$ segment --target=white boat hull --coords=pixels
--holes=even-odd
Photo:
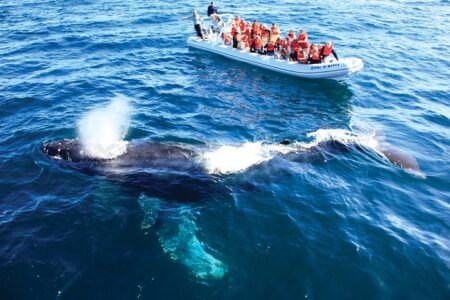
[[[207,40],[201,40],[195,37],[189,37],[187,43],[190,47],[215,53],[231,59],[249,64],[276,72],[298,77],[315,79],[319,78],[330,79],[341,79],[345,77],[361,70],[364,65],[362,60],[358,58],[345,58],[334,62],[319,64],[300,64],[296,62],[292,62],[285,60],[277,59],[271,56],[263,55],[233,48],[222,44]]]

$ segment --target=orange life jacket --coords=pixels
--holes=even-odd
[[[320,52],[318,51],[314,51],[311,56],[311,59],[315,61],[321,60],[320,59]]]
[[[257,49],[261,49],[262,47],[262,41],[260,39],[256,39],[258,40],[255,40],[254,45],[255,48]]]
[[[258,22],[254,22],[252,26],[252,28],[254,32],[259,31],[260,27]]]
[[[332,44],[329,46],[325,45],[323,48],[323,50],[322,55],[325,56],[329,56],[332,52],[333,48],[333,44]]]
[[[236,26],[233,26],[231,30],[231,35],[234,36],[235,36],[238,30]]]
[[[306,57],[302,51],[297,51],[297,60],[301,63],[307,63],[307,61]]]
[[[279,31],[277,27],[271,27],[271,31],[272,35],[279,35]]]
[[[293,40],[291,44],[291,50],[294,51],[298,51],[299,48],[299,44],[297,40]]]
[[[275,47],[273,43],[272,42],[268,42],[267,47],[267,51],[274,51],[275,49]]]
[[[241,20],[239,25],[241,32],[244,32],[246,29],[246,25],[245,21]]]
[[[265,29],[263,29],[261,33],[261,37],[265,37],[269,36],[269,32]]]
[[[306,32],[301,33],[303,34],[299,34],[298,38],[299,44],[302,49],[305,49],[309,47],[308,37]]]

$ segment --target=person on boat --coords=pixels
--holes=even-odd
[[[308,59],[307,57],[301,49],[299,49],[296,54],[297,54],[297,59],[298,63],[302,64],[306,64],[308,63]]]
[[[215,14],[213,14],[212,16],[211,14],[212,21],[213,25],[212,23],[211,29],[213,33],[217,33],[221,31],[221,30],[224,26],[224,25],[219,15]]]
[[[240,29],[239,29],[238,25],[234,24],[232,27],[231,31],[231,35],[234,37],[237,33],[240,33]]]
[[[248,35],[249,40],[251,37],[251,29],[252,27],[250,22],[246,22],[246,24],[244,33],[247,37]]]
[[[270,30],[271,32],[271,41],[275,43],[279,37],[280,33],[280,31],[278,27],[275,23],[273,23]]]
[[[222,33],[222,37],[224,45],[230,45],[231,43],[231,41],[229,33],[225,32],[226,33]]]
[[[239,45],[241,41],[241,35],[240,33],[236,33],[233,37],[233,48],[238,48]]]
[[[331,53],[337,61],[339,60],[337,55],[334,49],[334,44],[331,42],[329,41],[325,43],[320,52],[320,56],[322,60],[322,62],[331,61],[331,59],[329,59]]]
[[[196,10],[193,10],[192,13],[193,14],[189,17],[185,17],[181,19],[189,19],[193,20],[195,30],[199,39],[205,39],[202,32],[203,28],[202,30],[203,21],[201,17],[198,14]]]
[[[252,23],[251,38],[253,38],[260,33],[260,26],[257,20],[254,20],[253,25]]]
[[[260,30],[261,40],[264,46],[266,45],[270,38],[270,31],[265,24],[263,24]]]
[[[291,43],[290,48],[291,52],[290,53],[290,61],[297,61],[297,53],[299,50],[299,44],[297,39],[294,39]]]
[[[302,29],[301,29],[298,36],[299,45],[303,52],[304,52],[305,56],[308,55],[309,51],[309,43],[308,36],[307,32],[306,32]]]
[[[289,42],[289,43],[293,41],[295,37],[295,33],[291,30],[290,30],[287,35],[287,39]]]
[[[320,57],[320,53],[318,45],[311,45],[311,49],[312,48],[310,52],[311,53],[309,57],[309,62],[312,64],[320,64],[322,62]]]
[[[265,54],[264,51],[263,45],[261,40],[260,36],[257,35],[253,40],[250,48],[250,52],[256,52],[260,54]]]
[[[242,50],[249,50],[250,48],[250,40],[248,35],[244,35],[241,41],[241,45],[240,48]]]
[[[278,37],[275,43],[275,44],[277,51],[281,51],[281,48],[282,50],[284,44],[284,40],[280,37]]]
[[[274,56],[275,52],[275,44],[270,40],[269,40],[264,48],[266,49],[266,54],[270,56]]]
[[[214,6],[214,2],[212,2],[211,2],[209,7],[208,5],[207,13],[208,17],[209,17],[214,14],[218,14],[217,7]]]
[[[239,23],[239,26],[241,33],[245,31],[246,29],[246,23],[244,19],[241,19]]]
[[[279,54],[279,58],[284,60],[288,60],[289,59],[289,55],[287,49],[283,47],[280,52]]]

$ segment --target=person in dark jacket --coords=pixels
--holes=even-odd
[[[218,12],[217,13],[217,9],[214,5],[214,2],[212,2],[211,2],[209,7],[208,5],[207,14],[209,16],[211,16],[213,14],[217,14]]]

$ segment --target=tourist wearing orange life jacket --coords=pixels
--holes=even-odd
[[[299,31],[298,39],[300,48],[301,48],[305,55],[307,55],[309,51],[309,43],[307,31],[306,33],[302,28],[300,32]]]
[[[288,38],[289,42],[293,42],[291,41],[294,40],[295,36],[295,33],[291,30],[290,30],[287,35],[287,40]]]
[[[291,42],[290,49],[290,60],[293,61],[297,61],[297,53],[299,49],[299,44],[297,39],[295,39]]]
[[[280,34],[280,31],[278,27],[275,23],[273,23],[270,30],[271,36],[271,41],[275,43],[277,40]]]
[[[239,48],[242,50],[248,50],[250,48],[250,44],[249,37],[246,35],[244,35],[241,40],[241,44]]]
[[[239,23],[239,27],[242,33],[243,32],[246,30],[246,23],[242,18]]]
[[[275,54],[275,44],[271,41],[269,40],[265,47],[266,49],[266,51],[267,55],[272,56]]]
[[[239,30],[237,26],[238,25],[233,25],[232,29],[231,30],[231,35],[234,37],[236,34],[237,32],[238,34]]]
[[[279,52],[282,48],[284,44],[284,40],[280,37],[278,37],[275,43],[276,47],[276,48]]]
[[[337,55],[333,48],[334,48],[334,44],[331,42],[326,42],[326,43],[322,48],[320,51],[320,55],[321,59],[325,62],[325,59],[329,57],[332,53],[336,60],[339,60]]]
[[[257,20],[254,20],[253,25],[252,23],[251,37],[253,38],[257,35],[258,35],[260,30],[260,26]]]
[[[265,24],[260,27],[261,42],[262,40],[263,45],[266,45],[269,39],[270,33],[270,31]]]
[[[252,42],[250,49],[250,52],[258,52],[260,54],[264,54],[264,51],[262,42],[260,37],[256,35]]]
[[[314,45],[310,48],[312,48],[310,52],[309,62],[312,64],[320,64],[321,62],[320,54],[319,49],[320,48],[316,45]]]
[[[302,64],[306,64],[308,63],[308,59],[306,55],[305,55],[301,49],[299,49],[296,54],[297,54],[297,61]]]

